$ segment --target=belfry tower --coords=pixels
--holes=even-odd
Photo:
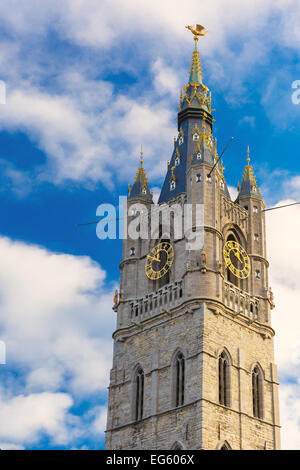
[[[114,343],[113,364],[110,377],[106,449],[280,449],[280,437],[277,370],[274,363],[273,344],[274,331],[271,326],[271,311],[274,306],[272,293],[268,285],[268,262],[266,258],[265,205],[251,165],[249,147],[247,153],[247,162],[235,202],[231,199],[225,180],[223,163],[217,164],[218,157],[216,140],[213,136],[213,123],[211,94],[202,81],[202,74],[197,42],[204,28],[198,25],[196,29],[189,27],[195,36],[195,46],[188,82],[181,91],[178,118],[178,134],[158,203],[160,207],[199,205],[203,208],[203,243],[199,249],[188,250],[185,235],[176,238],[171,216],[171,228],[161,219],[158,230],[145,239],[129,236],[124,240],[122,259],[120,266],[120,293],[115,299],[114,309],[117,315],[117,325],[113,337]],[[141,156],[141,162],[133,185],[128,193],[128,226],[143,211],[149,213],[154,206]],[[193,232],[199,228],[194,220]]]

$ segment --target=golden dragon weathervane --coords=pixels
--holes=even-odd
[[[186,26],[186,28],[190,30],[194,36],[194,40],[198,42],[199,36],[205,36],[208,32],[208,30],[204,31],[206,29],[202,25],[196,24],[194,28],[194,26]]]

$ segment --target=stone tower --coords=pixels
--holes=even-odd
[[[280,449],[280,437],[277,370],[274,363],[273,342],[274,331],[271,326],[271,310],[274,306],[272,292],[268,285],[268,262],[266,258],[265,205],[256,181],[248,152],[246,165],[236,200],[231,200],[225,180],[223,163],[218,163],[217,145],[213,135],[213,122],[210,91],[203,83],[196,35],[189,80],[181,91],[178,118],[178,134],[159,200],[159,207],[198,205],[203,208],[202,232],[204,244],[198,249],[188,250],[185,234],[176,238],[171,216],[171,229],[162,220],[156,233],[146,226],[149,236],[145,239],[128,236],[124,241],[122,259],[120,266],[120,291],[114,306],[117,317],[117,326],[113,336],[114,343],[113,364],[110,377],[106,448],[111,449]],[[133,185],[128,194],[128,225],[142,212],[149,212],[154,206],[141,156],[141,162]],[[149,279],[144,266],[149,258],[158,271],[161,260],[155,249],[160,242],[171,244],[174,256],[171,267],[157,279]],[[193,218],[193,231],[200,229]]]

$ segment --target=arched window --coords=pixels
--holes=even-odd
[[[185,361],[183,353],[180,350],[176,355],[174,362],[174,387],[175,405],[176,407],[184,405],[185,378]]]
[[[253,410],[253,416],[262,419],[263,417],[263,381],[262,372],[258,366],[257,365],[253,368],[252,375],[252,388]]]
[[[144,373],[142,368],[138,367],[135,373],[134,384],[134,417],[136,421],[141,420],[143,417],[144,401]]]
[[[173,445],[171,449],[172,450],[184,450],[184,448],[182,444],[180,442],[176,441]]]
[[[224,441],[223,445],[221,446],[220,450],[231,450],[231,448],[227,441]]]
[[[222,351],[219,356],[218,361],[219,388],[219,404],[226,406],[230,406],[230,371],[229,369],[230,365],[228,356],[225,351]]]
[[[232,450],[231,446],[230,445],[228,442],[229,441],[224,440],[220,440],[217,445],[216,448],[216,450]]]

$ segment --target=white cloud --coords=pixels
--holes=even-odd
[[[295,384],[281,384],[279,388],[280,392],[280,412],[282,431],[281,435],[282,443],[282,449],[289,450],[299,450],[300,446],[299,444],[300,440],[300,383]]]
[[[95,433],[95,434],[99,435],[103,434],[106,428],[107,412],[107,407],[100,406],[95,408],[94,413],[95,418],[93,424],[92,423],[92,428]]]
[[[26,449],[22,446],[14,443],[4,442],[0,442],[0,450],[24,450]]]
[[[33,443],[39,441],[43,432],[51,437],[56,444],[64,444],[68,442],[69,438],[66,425],[67,417],[67,413],[72,404],[72,398],[66,394],[60,393],[46,393],[21,395],[5,400],[0,400],[0,438],[7,442],[20,443]]]
[[[154,75],[154,84],[156,92],[160,95],[162,94],[169,93],[176,99],[178,100],[179,95],[179,91],[181,87],[180,83],[178,79],[177,72],[165,64],[162,59],[158,58],[154,63],[152,68]]]
[[[7,395],[2,394],[0,406],[0,440],[13,444],[32,443],[38,440],[38,434],[47,433],[53,441],[62,444],[69,442],[79,433],[88,432],[89,426],[84,430],[80,420],[68,412],[74,400],[79,401],[105,392],[107,386],[112,352],[111,332],[113,331],[115,318],[111,311],[114,287],[110,290],[105,289],[105,272],[88,257],[78,257],[50,252],[40,247],[17,242],[1,237],[0,244],[1,339],[7,344],[7,361],[6,370],[19,370],[19,378],[1,383]],[[71,423],[74,429],[71,433]],[[66,392],[60,393],[61,388]]]
[[[300,279],[300,267],[299,263],[300,255],[299,237],[300,225],[300,206],[295,206],[267,212],[267,239],[268,257],[270,264],[269,281],[274,294],[276,307],[272,312],[272,325],[275,330],[275,358],[278,365],[281,379],[280,392],[280,413],[282,425],[282,448],[300,449],[300,385],[299,381],[300,375],[300,328],[299,305]],[[278,206],[294,202],[291,200],[282,200],[277,204]]]
[[[113,328],[113,317],[111,313],[112,293],[104,291],[105,272],[87,257],[77,257],[69,255],[51,253],[41,248],[11,241],[5,238],[0,238],[0,256],[1,260],[0,283],[2,294],[2,310],[4,314],[1,320],[2,329],[1,334],[7,346],[7,362],[21,364],[29,368],[28,385],[36,388],[38,384],[43,385],[44,377],[48,374],[49,386],[55,387],[67,375],[69,379],[69,386],[76,394],[93,392],[105,389],[111,356],[111,341],[105,338]],[[103,347],[99,348],[100,340]]]
[[[238,195],[238,191],[237,188],[230,185],[228,185],[228,190],[232,201],[235,201]]]

